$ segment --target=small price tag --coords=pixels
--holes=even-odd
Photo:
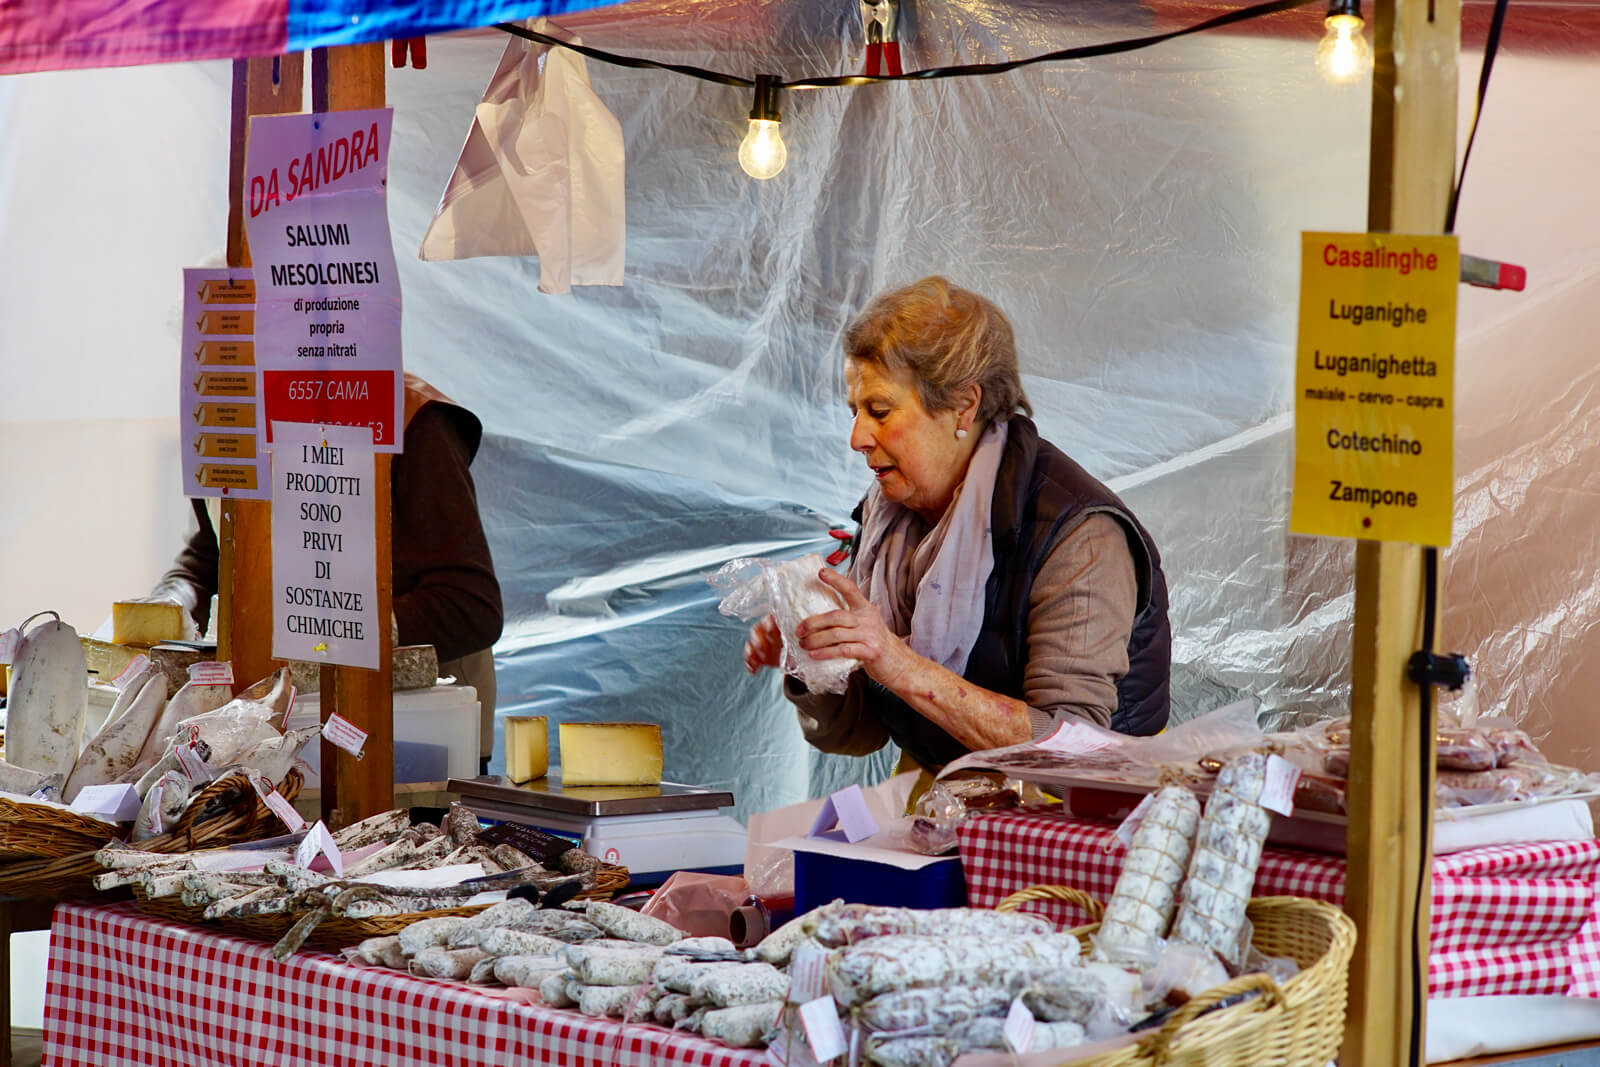
[[[0,665],[8,665],[14,662],[16,651],[21,639],[20,629],[13,628],[0,633]]]
[[[1082,755],[1117,747],[1122,743],[1116,735],[1099,729],[1088,723],[1077,720],[1069,720],[1047,737],[1035,742],[1036,747],[1071,755]]]
[[[291,834],[304,829],[306,825],[303,818],[287,799],[274,789],[270,791],[262,798],[267,808],[279,818]]]
[[[336,713],[331,713],[324,723],[321,735],[323,739],[328,741],[358,759],[363,758],[363,747],[368,735]]]
[[[83,787],[71,805],[72,810],[104,818],[116,822],[133,821],[140,812],[141,800],[134,786],[129,784],[110,784],[106,785],[91,785]]]
[[[767,1048],[766,1063],[774,1067],[821,1067],[820,1063],[813,1057],[810,1047],[800,1031],[795,1025],[797,1018],[797,1010],[786,1005],[771,1033]]]
[[[875,834],[879,828],[868,807],[864,794],[859,785],[852,785],[830,795],[825,801],[808,836],[840,838],[850,843],[855,843]]]
[[[815,999],[800,1006],[799,1011],[801,1022],[813,1055],[820,1062],[830,1060],[845,1053],[848,1049],[845,1035],[839,1020],[836,1007],[831,996],[823,996]]]
[[[198,685],[233,685],[234,679],[231,661],[211,662],[192,663],[188,669],[190,680]]]
[[[1013,1000],[1003,1028],[1003,1033],[1007,1042],[1015,1053],[1020,1054],[1026,1053],[1031,1049],[1035,1036],[1036,1024],[1035,1019],[1019,997]]]
[[[1302,773],[1295,764],[1276,755],[1270,755],[1267,760],[1265,780],[1259,802],[1261,806],[1286,817],[1292,816],[1294,808],[1294,794]]]
[[[803,1004],[821,997],[824,992],[824,970],[827,954],[820,946],[813,944],[802,944],[793,951],[790,964],[791,987],[788,999],[790,1003]]]
[[[149,660],[145,655],[139,654],[132,659],[122,672],[117,675],[111,682],[119,691],[123,691],[139,676],[149,667]]]
[[[215,776],[208,764],[193,744],[177,746],[174,752],[180,764],[192,783],[210,783]]]
[[[292,716],[297,695],[297,687],[291,684],[289,699],[285,711],[279,724],[280,731],[287,732],[290,718]]]
[[[319,855],[326,856],[336,876],[343,877],[343,863],[341,854],[330,833],[322,821],[318,820],[308,831],[296,850],[294,861],[296,865],[308,869]]]
[[[1154,801],[1154,794],[1147,794],[1117,828],[1114,835],[1114,840],[1120,842],[1124,850],[1131,848],[1132,840]],[[1110,851],[1110,842],[1107,842],[1106,850]]]

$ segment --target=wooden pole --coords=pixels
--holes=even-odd
[[[218,535],[219,559],[217,627],[219,659],[232,662],[236,681],[247,686],[282,665],[271,657],[273,619],[271,589],[270,500],[223,500]],[[249,116],[297,113],[303,109],[304,67],[302,54],[234,61],[229,160],[229,209],[227,239],[227,265],[242,268],[251,264],[244,223],[244,178]]]
[[[390,809],[394,802],[392,547],[391,455],[375,456],[375,523],[380,654],[378,671],[326,666],[321,671],[321,704],[323,720],[335,712],[368,734],[360,761],[323,741],[321,811],[327,826],[335,828]],[[312,51],[312,106],[315,113],[385,107],[385,56],[382,42]]]
[[[1414,1032],[1424,1035],[1430,913],[1434,742],[1418,688],[1407,676],[1409,656],[1422,647],[1425,587],[1423,547],[1362,541],[1357,545],[1346,908],[1358,926],[1358,941],[1351,967],[1349,1012],[1342,1061],[1343,1067],[1392,1067],[1410,1060]],[[1461,0],[1377,0],[1374,29],[1376,59],[1373,80],[1368,227],[1374,232],[1442,233],[1454,179]],[[1423,996],[1413,1005],[1413,982],[1422,982]]]

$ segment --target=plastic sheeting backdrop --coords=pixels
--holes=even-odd
[[[879,289],[936,272],[993,297],[1014,319],[1029,393],[1043,433],[1122,493],[1159,541],[1172,587],[1175,715],[1185,718],[1250,693],[1273,721],[1341,712],[1347,703],[1353,551],[1348,543],[1287,535],[1299,230],[1365,228],[1368,87],[1330,88],[1312,72],[1317,19],[1301,11],[1289,32],[1213,33],[1122,56],[1027,69],[1004,76],[785,94],[786,171],[770,183],[746,179],[734,160],[750,95],[666,73],[588,64],[592,84],[622,124],[627,150],[627,285],[539,295],[537,261],[503,259],[424,264],[413,258],[505,37],[492,31],[430,42],[430,69],[390,72],[395,128],[389,206],[405,289],[405,363],[481,414],[489,434],[474,470],[509,614],[498,660],[501,714],[546,713],[557,719],[638,719],[663,723],[669,778],[733,788],[740,813],[766,809],[889,770],[892,752],[856,761],[809,752],[771,673],[750,679],[739,662],[744,626],[719,615],[705,577],[730,557],[824,550],[871,478],[849,447],[838,338],[852,315]],[[1533,122],[1595,72],[1590,56],[1518,51],[1512,34],[1502,55],[1460,217],[1464,250],[1528,265],[1535,290],[1523,298],[1462,290],[1456,545],[1447,558],[1444,644],[1470,653],[1484,681],[1482,701],[1546,730],[1575,708],[1599,604],[1595,368],[1581,350],[1600,246],[1582,177],[1597,169],[1596,116],[1568,109],[1548,130]],[[640,3],[557,20],[596,47],[734,72],[798,77],[858,71],[863,43],[855,4]],[[1147,5],[918,3],[901,8],[905,68],[997,60],[1157,31],[1205,17],[1155,17]],[[1502,207],[1532,172],[1545,186],[1514,215]]]

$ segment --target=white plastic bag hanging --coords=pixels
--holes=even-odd
[[[624,153],[620,125],[589,85],[585,60],[577,53],[512,37],[478,107],[465,144],[418,255],[426,261],[496,255],[540,257],[540,291],[564,294],[574,285],[622,285],[625,238]],[[557,31],[541,18],[533,29],[553,36]]]

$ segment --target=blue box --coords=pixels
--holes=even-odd
[[[963,870],[958,857],[951,856],[914,871],[887,864],[799,850],[794,851],[796,915],[838,899],[848,902],[929,909],[966,906],[968,899]]]

